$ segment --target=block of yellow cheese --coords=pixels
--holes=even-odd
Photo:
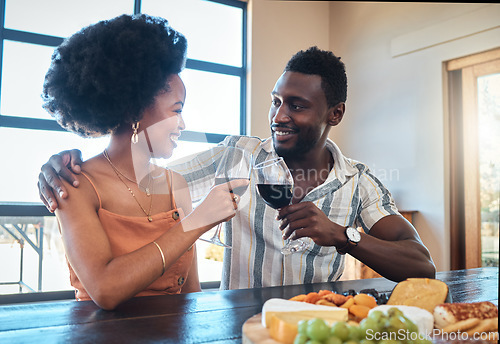
[[[286,344],[292,344],[298,332],[298,322],[305,319],[300,315],[300,312],[293,312],[289,313],[285,312],[280,312],[271,315],[270,318],[269,334],[271,338],[281,343]]]
[[[294,319],[298,317],[302,319],[322,318],[330,324],[337,321],[347,321],[348,317],[348,310],[344,308],[311,304],[303,302],[286,300],[286,299],[273,298],[266,301],[262,309],[262,325],[267,328],[270,328],[272,316],[281,313],[293,313]]]

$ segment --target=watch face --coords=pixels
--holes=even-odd
[[[358,230],[354,228],[350,227],[348,227],[346,231],[346,234],[349,239],[350,240],[354,242],[359,242],[361,238],[361,236]]]

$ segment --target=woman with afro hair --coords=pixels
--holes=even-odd
[[[67,39],[55,50],[43,87],[44,108],[65,128],[84,137],[97,137],[110,134],[110,143],[104,152],[84,162],[77,178],[78,188],[67,188],[69,197],[58,197],[59,207],[56,212],[70,270],[70,278],[78,300],[92,300],[101,308],[110,310],[132,297],[200,291],[194,242],[213,226],[234,216],[238,200],[230,191],[230,187],[246,186],[247,181],[240,180],[212,188],[201,204],[193,211],[187,184],[181,175],[151,164],[151,158],[169,158],[185,125],[181,115],[187,92],[179,75],[184,66],[187,44],[185,37],[173,29],[165,19],[142,14],[137,15],[124,15],[88,26]]]

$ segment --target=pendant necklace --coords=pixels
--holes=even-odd
[[[149,178],[148,185],[146,189],[146,193],[150,200],[149,211],[147,212],[137,199],[134,193],[130,187],[124,181],[121,176],[132,182],[140,187],[139,183],[136,182],[126,176],[120,171],[116,167],[113,163],[112,163],[106,148],[102,154],[109,163],[115,173],[120,180],[127,188],[130,193],[134,199],[146,216],[149,222],[153,221],[151,214],[152,204],[153,199],[152,195],[153,187],[150,192],[149,187],[151,183],[151,177]]]
[[[106,148],[102,154],[108,161],[113,169],[114,169],[115,173],[118,173],[123,177],[135,184],[140,188],[142,187],[140,183],[131,179],[121,172],[111,161],[109,157],[109,152],[108,154],[107,150]],[[148,197],[151,196],[150,186],[151,184],[151,177],[150,174],[148,180],[148,184],[145,188],[144,186],[145,192]]]

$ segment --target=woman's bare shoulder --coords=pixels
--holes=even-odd
[[[185,179],[180,173],[172,172],[172,187],[175,194],[176,199],[178,207],[182,208],[186,214],[192,211],[192,207],[191,198],[189,189],[187,183]]]
[[[79,186],[75,188],[69,185],[67,182],[63,181],[66,185],[65,185],[68,192],[68,197],[63,200],[58,200],[58,202],[67,202],[76,203],[80,202],[91,203],[97,210],[99,207],[99,198],[96,185],[102,174],[103,167],[97,158],[91,158],[82,163],[81,167],[82,173],[76,176],[76,177],[79,182]]]
[[[182,175],[174,171],[172,171],[170,170],[172,174],[172,177],[173,185],[179,187],[188,187],[187,181],[185,179]]]

